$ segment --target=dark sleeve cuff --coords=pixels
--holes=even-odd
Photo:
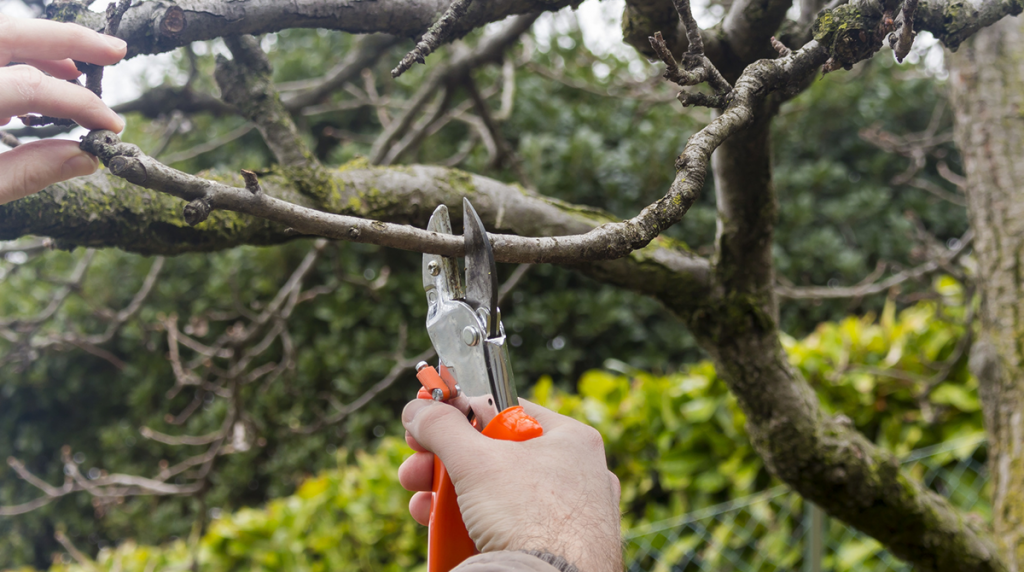
[[[471,557],[455,568],[452,572],[579,572],[576,568],[560,557],[537,551],[500,551],[480,554]],[[563,563],[568,567],[564,568],[552,562]]]

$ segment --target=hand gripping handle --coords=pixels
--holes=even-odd
[[[428,557],[428,572],[447,572],[478,552],[467,531],[458,506],[456,493],[452,482],[439,458],[434,456],[433,496],[429,524]],[[483,431],[483,435],[496,439],[512,441],[525,441],[543,435],[543,429],[537,421],[525,413],[523,407],[517,405],[503,411],[490,421]]]

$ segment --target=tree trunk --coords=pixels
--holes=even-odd
[[[956,141],[963,155],[970,222],[975,232],[975,254],[978,265],[977,277],[981,300],[981,332],[971,356],[971,366],[978,378],[990,443],[989,454],[996,539],[1010,571],[1024,570],[1024,28],[1020,19],[1006,19],[982,31],[949,56],[951,94],[956,115]]]

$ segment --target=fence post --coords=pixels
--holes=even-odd
[[[804,513],[803,524],[805,532],[804,537],[804,554],[802,572],[821,572],[822,568],[824,536],[824,512],[814,504],[804,499]]]

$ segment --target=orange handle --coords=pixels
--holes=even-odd
[[[471,556],[477,553],[476,548],[467,531],[458,506],[456,494],[452,482],[440,460],[435,455],[434,462],[433,498],[429,523],[428,556],[428,572],[447,572]],[[482,433],[486,436],[499,440],[524,441],[543,435],[543,429],[537,421],[525,413],[521,406],[514,406],[503,411],[490,421]]]

